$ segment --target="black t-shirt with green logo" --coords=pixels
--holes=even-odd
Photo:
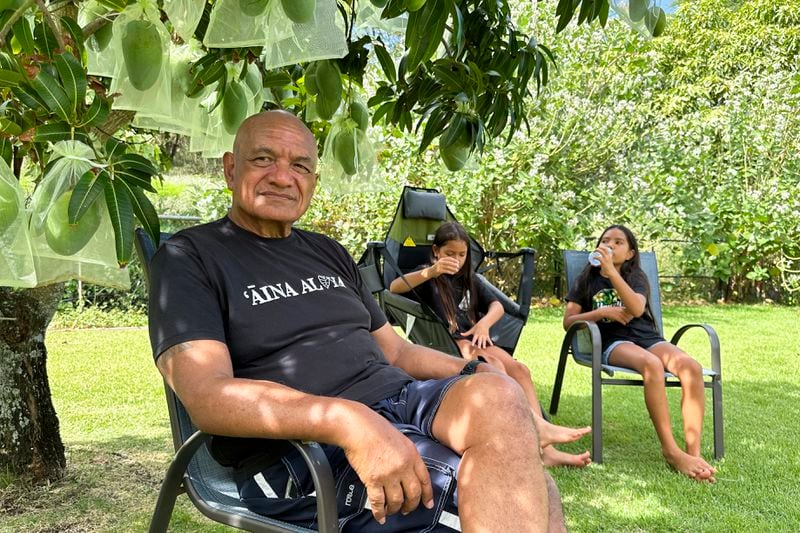
[[[657,341],[665,339],[659,334],[648,308],[642,316],[633,318],[627,325],[606,319],[596,322],[601,334],[603,351],[615,341],[626,340],[636,344],[648,346]],[[567,301],[575,302],[580,305],[582,313],[609,306],[625,307],[609,279],[598,274],[589,276],[588,285],[588,291],[583,291],[581,287],[573,286],[566,297]],[[647,296],[648,290],[648,281],[644,272],[631,277],[632,279],[626,281],[635,292]]]
[[[178,343],[202,339],[217,340],[228,345],[235,377],[273,381],[311,394],[349,399],[369,405],[395,394],[413,379],[400,369],[389,365],[371,333],[386,324],[386,318],[359,276],[357,266],[341,245],[322,235],[294,228],[288,238],[266,239],[242,229],[227,218],[179,232],[160,247],[151,262],[150,334],[154,357]],[[237,464],[252,451],[244,441],[253,439],[215,438],[211,450],[222,464]]]

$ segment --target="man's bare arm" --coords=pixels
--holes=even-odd
[[[465,359],[451,356],[435,350],[411,343],[399,336],[388,323],[371,333],[391,365],[401,368],[414,378],[421,379],[437,379],[456,375],[461,371],[466,363]],[[480,371],[489,371],[489,365],[480,365]]]
[[[168,384],[178,395],[198,428],[212,434],[229,436],[311,440],[336,445],[344,449],[349,462],[366,486],[374,517],[381,523],[387,515],[400,511],[409,512],[423,502],[429,509],[433,503],[433,495],[427,471],[413,443],[379,415],[360,403],[342,399],[310,395],[273,382],[234,377],[227,347],[218,341],[198,340],[178,344],[168,349],[158,358],[157,365]]]

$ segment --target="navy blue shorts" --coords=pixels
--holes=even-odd
[[[434,495],[434,509],[428,509],[421,505],[413,512],[404,516],[398,513],[387,517],[385,525],[380,525],[372,516],[365,487],[348,463],[341,448],[328,445],[322,446],[330,463],[336,485],[340,532],[346,533],[449,532],[461,530],[457,512],[456,477],[460,456],[434,439],[431,433],[433,420],[447,390],[463,376],[455,376],[447,379],[410,382],[395,396],[370,406],[414,442],[430,474]],[[257,474],[238,483],[241,500],[251,511],[276,519],[316,530],[316,499],[310,473],[298,452],[293,449],[277,463]]]

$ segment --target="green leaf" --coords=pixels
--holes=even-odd
[[[448,59],[442,59],[435,62],[432,70],[437,80],[448,90],[454,92],[460,92],[465,85],[466,80],[459,68],[461,63]]]
[[[74,18],[66,16],[61,16],[60,20],[62,27],[69,33],[72,38],[73,43],[78,47],[77,54],[78,57],[83,56],[85,52],[85,38],[82,29]]]
[[[156,193],[156,189],[152,186],[151,179],[152,175],[127,168],[114,168],[114,174],[115,178],[122,180],[130,185]]]
[[[455,42],[455,57],[460,57],[463,51],[465,43],[464,28],[464,19],[463,14],[457,3],[453,3],[453,15],[454,23],[453,39]]]
[[[574,8],[572,0],[559,0],[556,12],[559,16],[559,18],[556,29],[556,33],[563,31],[568,25],[572,18],[574,12]]]
[[[75,186],[71,196],[68,211],[68,224],[76,224],[77,222],[94,202],[98,199],[103,192],[104,186],[110,179],[108,173],[104,170],[100,170],[96,175],[93,170],[89,170],[81,176]]]
[[[27,17],[22,17],[16,21],[13,26],[13,33],[19,43],[22,50],[26,55],[34,55],[36,52],[36,46],[33,34]]]
[[[115,236],[115,245],[117,261],[120,267],[126,266],[130,260],[133,249],[133,213],[130,195],[126,186],[116,180],[108,180],[104,185],[105,198]]]
[[[57,41],[52,31],[45,21],[39,21],[34,28],[34,37],[38,50],[46,55],[51,59],[58,47]]]
[[[110,104],[106,99],[96,94],[92,103],[89,107],[83,114],[81,122],[77,125],[82,126],[88,125],[95,126],[100,126],[107,118],[110,112]]]
[[[263,83],[264,87],[269,88],[283,87],[292,83],[292,77],[284,70],[265,73],[263,76]]]
[[[55,77],[45,70],[40,70],[37,76],[31,81],[31,85],[36,92],[49,109],[61,119],[65,121],[70,121],[69,105],[70,105],[68,96]]]
[[[154,243],[158,243],[160,236],[160,222],[156,211],[154,207],[142,190],[124,181],[117,182],[127,188],[134,214],[153,241]]]
[[[421,142],[420,143],[419,153],[422,153],[439,134],[443,131],[446,124],[449,119],[449,115],[445,114],[441,107],[437,107],[431,111],[428,117]]]
[[[373,44],[373,48],[384,73],[388,81],[393,85],[395,84],[397,80],[394,62],[391,56],[385,47],[382,41],[375,41]]]
[[[24,81],[25,78],[18,72],[12,70],[0,69],[0,87],[12,87],[17,86]]]
[[[120,140],[113,137],[109,137],[105,144],[105,150],[107,158],[111,159],[119,155],[124,153],[127,149],[127,145]]]
[[[34,142],[57,142],[63,140],[72,140],[72,129],[69,124],[57,122],[41,125],[36,127],[33,139]]]
[[[69,52],[56,55],[54,62],[69,103],[70,116],[74,118],[78,104],[83,105],[85,98],[87,83],[86,74],[83,68],[76,58]]]
[[[50,113],[43,101],[30,85],[26,84],[22,84],[11,88],[11,92],[26,106],[36,112]]]
[[[150,175],[156,175],[158,172],[154,165],[147,159],[137,154],[122,154],[113,158],[113,164],[115,168],[123,168],[131,170],[135,170]]]
[[[406,67],[408,72],[412,72],[422,63],[431,58],[438,48],[444,34],[445,26],[449,13],[446,7],[446,0],[427,2],[418,10],[411,13],[408,18],[405,41],[408,49]]]
[[[13,146],[11,141],[6,138],[0,137],[0,157],[5,161],[7,165],[11,166],[13,155]]]
[[[0,132],[7,135],[12,136],[17,136],[21,134],[23,130],[19,125],[12,121],[4,117],[0,117]]]
[[[120,12],[125,9],[128,4],[128,0],[97,0],[99,4],[100,4],[112,10]]]

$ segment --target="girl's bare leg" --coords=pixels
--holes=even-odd
[[[699,458],[705,408],[705,398],[702,374],[702,366],[687,354],[672,344],[665,342],[651,347],[650,351],[658,356],[667,370],[677,376],[681,382],[682,396],[681,405],[684,427],[684,436],[687,453]]]
[[[693,479],[700,481],[714,481],[713,475],[715,470],[700,457],[688,454],[680,448],[674,438],[672,432],[664,379],[663,374],[665,366],[659,356],[631,343],[624,343],[616,347],[609,358],[611,364],[635,369],[642,375],[644,383],[644,396],[647,409],[654,426],[662,448],[662,453],[669,464],[675,469]]]
[[[589,451],[579,454],[571,454],[554,449],[551,445],[576,441],[591,432],[591,427],[577,428],[571,428],[550,423],[543,418],[533,382],[528,367],[522,363],[513,359],[505,350],[495,346],[480,348],[475,347],[467,340],[458,340],[457,343],[464,358],[471,360],[477,358],[479,354],[484,357],[489,364],[501,370],[518,383],[521,387],[529,403],[539,437],[543,460],[546,466],[567,466],[582,467],[591,463]]]

